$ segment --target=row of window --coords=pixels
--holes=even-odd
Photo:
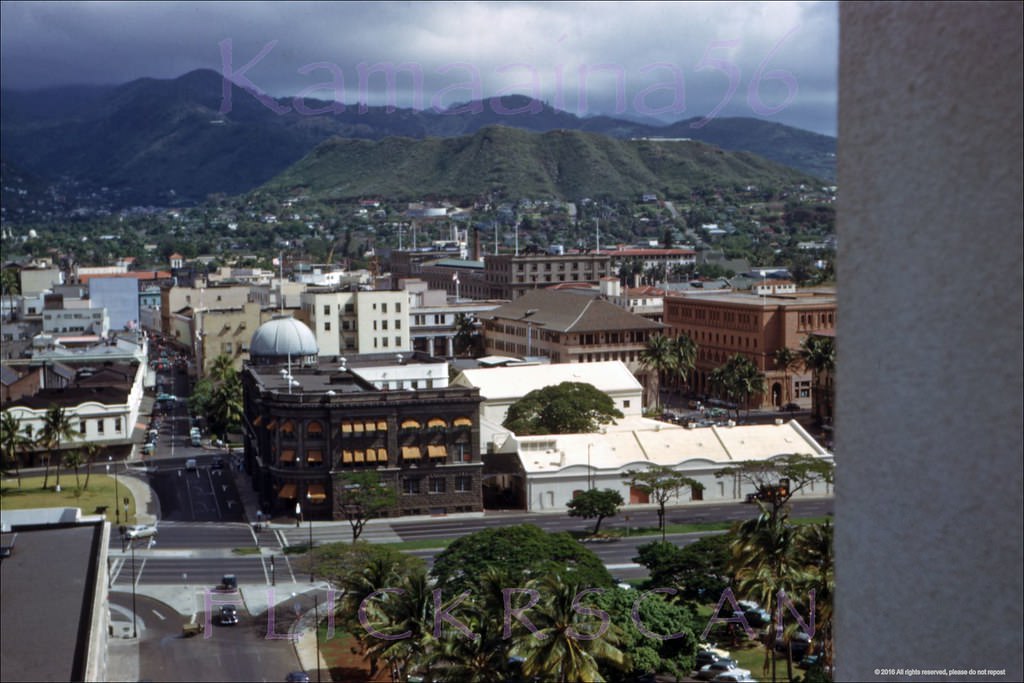
[[[105,424],[106,420],[101,418],[94,421],[97,427],[97,434],[105,434]],[[120,417],[114,418],[114,433],[119,434],[122,432],[122,421]],[[87,420],[83,419],[79,419],[79,434],[84,436],[87,432]]]
[[[434,494],[443,493],[447,493],[447,478],[443,477],[404,477],[402,480],[402,493],[406,495],[411,495],[420,494],[422,492],[424,478],[426,480],[426,492]],[[471,491],[473,478],[469,475],[459,475],[454,477],[454,492],[459,493],[467,493]]]

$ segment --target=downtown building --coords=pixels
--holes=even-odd
[[[346,519],[339,493],[344,474],[374,469],[384,484],[396,490],[398,503],[385,516],[442,514],[482,511],[482,465],[479,449],[479,391],[475,388],[449,386],[447,361],[408,353],[383,353],[341,357],[320,356],[315,337],[306,325],[290,317],[277,317],[261,326],[252,337],[249,362],[243,370],[245,465],[264,511],[273,514],[293,514],[300,508],[303,515],[324,519]]]

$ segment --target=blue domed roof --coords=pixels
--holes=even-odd
[[[303,323],[291,317],[285,316],[277,316],[259,327],[254,334],[251,341],[249,350],[250,358],[265,357],[273,357],[278,358],[290,356],[296,359],[305,356],[316,356],[318,352],[318,347],[315,336],[311,330]]]

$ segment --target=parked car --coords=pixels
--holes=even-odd
[[[749,670],[737,668],[735,660],[724,660],[702,666],[696,673],[695,677],[699,680],[711,680],[724,673],[733,673],[751,675]]]
[[[731,662],[735,665],[735,661],[712,650],[703,650],[698,650],[696,655],[695,664],[698,670],[703,666],[719,662]]]
[[[735,670],[730,672],[723,672],[712,679],[712,683],[757,683],[756,679],[754,679],[748,671],[742,670]]]
[[[310,683],[310,677],[308,673],[301,671],[294,672],[290,672],[285,679],[286,683]]]
[[[224,605],[220,607],[219,622],[222,625],[236,625],[239,621],[237,608],[233,605]]]
[[[154,525],[133,525],[127,527],[125,533],[125,537],[129,539],[138,539],[155,537],[157,534],[157,527]]]
[[[224,459],[220,456],[214,456],[211,462],[210,468],[215,470],[219,469],[223,469],[224,465]]]
[[[197,471],[197,460],[194,458],[188,458],[185,463],[185,467],[186,471]]]

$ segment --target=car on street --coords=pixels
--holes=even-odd
[[[233,605],[224,605],[220,607],[219,617],[218,620],[221,625],[236,625],[239,621],[237,607]]]
[[[159,402],[173,402],[177,400],[176,396],[172,394],[164,393],[158,393],[156,400]]]
[[[214,456],[212,460],[210,465],[211,469],[216,470],[224,468],[224,459],[220,456]]]
[[[756,679],[752,677],[749,671],[743,670],[735,670],[730,672],[723,672],[712,679],[712,683],[757,683]]]
[[[708,650],[698,650],[695,660],[695,664],[698,670],[703,666],[719,662],[731,663],[736,666],[735,661],[726,656],[721,655],[714,651]]]
[[[197,460],[194,458],[190,458],[185,461],[185,467],[186,471],[197,471]]]
[[[294,672],[290,672],[285,679],[286,683],[310,683],[310,677],[308,673],[301,671]]]
[[[134,525],[126,527],[125,536],[128,539],[138,539],[155,537],[157,534],[157,527],[154,525]]]
[[[695,679],[709,681],[723,674],[729,673],[734,674],[743,674],[750,675],[750,670],[737,668],[735,660],[724,660],[703,666],[695,673]]]

